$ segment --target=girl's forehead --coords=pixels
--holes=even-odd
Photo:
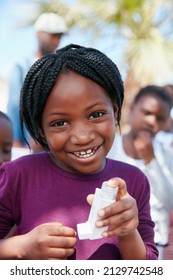
[[[51,93],[48,98],[44,108],[44,115],[50,114],[50,112],[56,112],[54,111],[63,112],[67,112],[75,114],[78,113],[75,111],[81,112],[85,110],[86,111],[93,107],[97,105],[104,105],[112,108],[112,102],[106,91],[99,85],[90,79],[75,73],[69,73],[61,75],[57,81]]]
[[[73,96],[77,97],[77,95],[81,96],[83,93],[83,97],[88,96],[88,97],[94,93],[95,93],[95,97],[100,98],[102,98],[102,94],[106,95],[108,98],[109,96],[105,89],[102,87],[97,83],[91,79],[72,71],[70,71],[66,73],[61,73],[58,77],[53,88],[51,92],[51,95],[55,95],[62,98],[63,97],[69,99]]]
[[[4,117],[0,117],[0,127],[6,128],[7,127],[12,127],[12,126],[9,120]]]

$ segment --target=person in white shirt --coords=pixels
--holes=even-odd
[[[163,129],[171,110],[171,102],[170,97],[163,87],[155,86],[151,85],[140,89],[135,97],[130,109],[129,118],[129,131],[125,134],[116,136],[112,147],[107,157],[135,165],[145,173],[149,181],[151,189],[151,193],[150,202],[152,219],[155,223],[155,242],[158,246],[160,257],[158,258],[162,259],[163,247],[168,244],[169,224],[169,214],[173,209],[173,149],[169,146],[167,147],[155,139],[157,132]]]
[[[167,123],[164,129],[164,130],[159,131],[156,136],[156,139],[160,142],[161,142],[165,145],[170,145],[173,149],[173,85],[169,84],[163,87],[167,90],[167,91],[171,98],[172,102],[172,106],[169,117],[167,121]]]

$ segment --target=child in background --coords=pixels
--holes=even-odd
[[[170,145],[173,149],[173,85],[167,84],[169,85],[164,86],[164,88],[168,93],[171,99],[171,107],[170,114],[167,120],[167,122],[163,130],[160,130],[156,135],[156,139],[164,145],[166,146]]]
[[[30,152],[31,151],[27,148],[21,148],[13,147],[13,125],[8,115],[1,111],[0,112],[0,166],[3,162],[7,162],[15,159],[23,155],[29,154]]]
[[[13,141],[13,131],[12,124],[10,119],[6,114],[1,111],[0,112],[0,165],[4,162],[12,161],[11,160],[11,153]]]
[[[22,90],[20,108],[22,129],[24,122],[30,134],[36,142],[42,145],[46,152],[28,155],[3,165],[0,170],[0,213],[4,213],[0,218],[0,259],[87,259],[91,260],[112,259],[157,259],[158,254],[154,241],[154,225],[151,220],[149,203],[150,191],[148,180],[140,170],[133,166],[106,158],[107,154],[112,146],[115,135],[116,125],[120,125],[121,108],[123,103],[124,91],[122,80],[118,68],[106,55],[95,49],[82,47],[77,45],[69,45],[36,61],[27,74]],[[96,188],[100,188],[103,181],[107,181],[113,177],[118,187],[117,201],[99,211],[96,225],[99,229],[108,225],[108,229],[103,234],[103,238],[95,240],[79,240],[76,231],[76,225],[87,220],[90,207],[85,200],[88,195],[94,193]],[[10,227],[16,223],[19,235],[3,240]]]
[[[135,97],[130,109],[129,118],[129,131],[125,134],[117,136],[109,153],[108,157],[115,160],[119,160],[136,166],[144,172],[149,181],[151,189],[151,197],[150,201],[152,218],[155,223],[155,241],[159,250],[159,258],[162,259],[163,247],[168,244],[169,224],[169,214],[173,209],[173,149],[168,145],[166,146],[158,142],[155,136],[159,131],[163,129],[169,117],[170,111],[172,106],[170,97],[163,87],[152,85],[151,85],[141,88]]]
[[[12,153],[13,135],[13,130],[12,123],[8,115],[1,111],[0,112],[0,166],[1,166],[3,162],[8,162],[12,160]],[[11,236],[15,234],[17,234],[16,226],[14,225],[10,230],[6,236],[6,237]]]

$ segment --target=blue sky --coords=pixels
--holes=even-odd
[[[25,56],[28,52],[32,52],[35,47],[36,43],[34,32],[32,27],[25,27],[19,28],[17,24],[22,23],[23,20],[31,10],[30,5],[27,3],[33,1],[15,0],[0,0],[0,77],[7,78],[9,70],[12,64],[23,56]]]
[[[32,4],[33,0],[0,0],[0,78],[8,79],[9,74],[11,68],[15,62],[21,60],[36,49],[37,44],[34,30],[32,26],[25,27],[21,27],[23,22],[25,22],[29,15],[33,15],[35,11]],[[78,32],[74,30],[70,30],[69,34],[62,39],[61,46],[69,43],[86,44],[84,45],[90,44],[86,35],[79,36]],[[113,55],[115,48],[112,49],[109,44],[109,40],[105,39],[100,42],[99,40],[95,46],[96,47],[105,52],[113,59]],[[117,53],[117,60],[120,57],[122,50],[118,49],[116,53]],[[119,63],[116,61],[117,65]]]

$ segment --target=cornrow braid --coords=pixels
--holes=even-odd
[[[42,116],[45,104],[57,79],[58,75],[69,71],[73,71],[92,80],[97,83],[102,87],[103,87],[109,96],[112,102],[116,102],[118,106],[118,111],[117,122],[120,126],[121,110],[124,97],[124,88],[120,73],[116,65],[103,53],[96,49],[83,47],[78,45],[71,44],[58,50],[54,54],[49,54],[36,61],[31,67],[27,74],[22,87],[20,99],[20,118],[22,133],[24,137],[24,123],[32,138],[41,145],[45,150],[49,150],[47,143],[41,132],[41,124]]]

